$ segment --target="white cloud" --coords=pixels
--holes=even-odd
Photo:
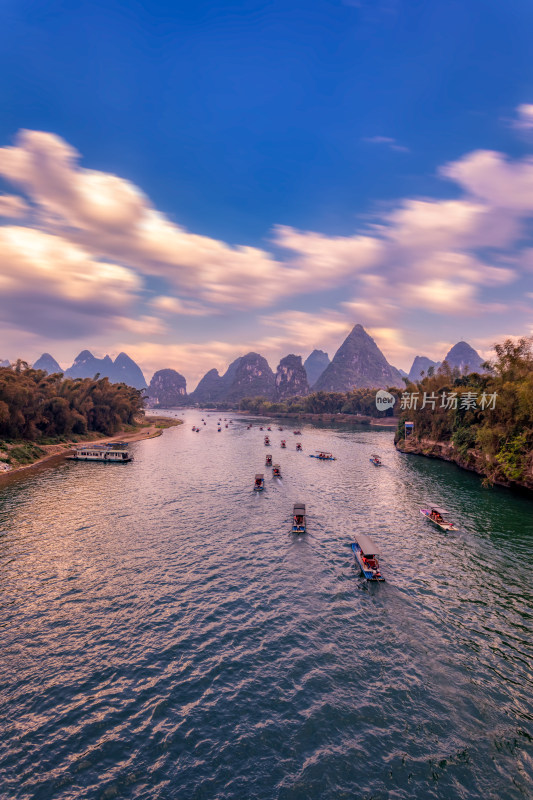
[[[516,130],[524,132],[529,132],[533,130],[533,104],[521,104],[516,109],[516,117],[510,121],[510,126]]]
[[[335,349],[356,319],[380,334],[383,341],[396,342],[396,352],[402,352],[396,336],[407,309],[423,309],[436,315],[477,314],[498,310],[497,304],[478,299],[481,286],[485,296],[533,267],[532,248],[516,251],[533,211],[533,157],[512,161],[499,152],[476,151],[442,167],[439,174],[455,183],[462,194],[456,199],[402,199],[371,227],[338,237],[277,224],[270,235],[277,255],[257,247],[235,246],[190,232],[161,213],[137,187],[121,177],[80,167],[78,152],[59,137],[49,133],[22,130],[13,147],[0,148],[0,175],[28,197],[31,205],[17,195],[0,195],[0,212],[27,223],[0,228],[0,319],[21,329],[70,336],[74,330],[120,331],[145,343],[146,353],[171,353],[177,369],[181,357],[194,372],[247,350],[263,348],[272,360],[292,350]],[[170,350],[152,342],[167,335],[174,316],[205,316],[231,308],[272,308],[280,299],[303,293],[315,293],[342,287],[347,299],[338,309],[312,313],[289,311],[270,313],[260,320],[276,330],[243,346],[216,341]],[[156,276],[162,285],[159,297],[143,300],[145,276]],[[516,112],[524,127],[533,119],[533,106],[523,105]],[[391,136],[369,137],[370,144],[402,148]]]
[[[440,171],[442,175],[456,182],[470,195],[482,201],[494,210],[507,210],[519,216],[530,216],[533,212],[533,158],[529,156],[522,159],[512,161],[501,153],[490,151],[475,151],[456,161],[442,167]]]
[[[55,327],[64,335],[70,331],[93,325],[95,320],[115,317],[119,309],[127,309],[140,285],[138,277],[131,271],[119,265],[95,260],[84,249],[61,238],[38,230],[17,226],[0,226],[1,288],[0,318],[22,326],[25,330],[48,333]]]
[[[29,208],[26,202],[21,198],[17,196],[3,194],[5,195],[0,195],[0,217],[4,217],[14,219],[20,219],[27,215]]]
[[[399,152],[410,152],[410,149],[407,147],[398,143],[394,138],[386,136],[376,135],[371,137],[362,137],[362,141],[367,143],[374,144],[382,144],[388,146],[389,149]]]
[[[200,316],[206,316],[217,312],[200,304],[189,301],[184,301],[176,297],[168,296],[158,296],[152,300],[150,304],[155,311],[171,315]]]

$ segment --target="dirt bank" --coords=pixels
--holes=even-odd
[[[15,459],[9,469],[0,472],[0,485],[13,475],[35,469],[45,463],[58,463],[71,453],[75,445],[101,444],[114,441],[129,442],[135,442],[156,437],[162,434],[164,429],[182,424],[183,420],[174,419],[166,417],[146,416],[143,422],[134,427],[130,426],[125,430],[119,431],[114,436],[80,437],[64,442],[42,445],[36,442],[19,442],[8,446],[7,455],[12,452],[16,454],[19,448],[23,448],[27,451],[33,451],[36,457],[31,463],[18,463]],[[32,458],[32,452],[25,452],[25,458]]]

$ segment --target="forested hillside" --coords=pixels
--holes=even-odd
[[[507,484],[517,483],[533,489],[533,338],[523,338],[518,341],[509,340],[494,346],[495,358],[489,362],[491,372],[483,374],[473,373],[463,376],[445,362],[435,373],[429,374],[416,384],[408,384],[400,402],[400,420],[397,437],[398,449],[443,457],[484,474],[489,481]],[[414,432],[406,441],[404,424],[406,420],[414,421]]]
[[[143,413],[142,391],[123,384],[111,384],[108,379],[64,379],[61,374],[48,375],[44,370],[33,369],[26,362],[18,361],[13,366],[0,368],[0,439],[38,441],[72,435],[78,436],[93,432],[112,435],[121,429],[124,424],[133,424],[136,417]]]

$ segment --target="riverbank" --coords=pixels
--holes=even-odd
[[[336,413],[319,413],[319,414],[295,412],[266,412],[258,414],[248,411],[238,411],[233,413],[238,413],[244,416],[249,416],[264,417],[286,419],[292,419],[300,421],[323,422],[329,423],[334,422],[358,424],[358,425],[387,427],[396,429],[398,425],[398,417],[388,417],[376,418],[364,415]]]
[[[1,462],[0,483],[12,476],[19,473],[34,469],[47,462],[59,462],[72,452],[75,446],[81,444],[101,444],[118,440],[130,443],[153,438],[162,435],[164,429],[182,424],[183,420],[165,417],[153,416],[146,416],[142,422],[135,426],[128,426],[111,436],[100,435],[91,433],[84,437],[74,437],[70,440],[49,444],[23,441],[6,444],[2,451],[2,455],[10,459],[10,463]]]
[[[496,464],[492,462],[479,450],[473,448],[464,450],[458,448],[450,441],[437,441],[426,438],[417,439],[413,436],[406,439],[400,439],[395,442],[396,449],[403,453],[419,455],[430,458],[444,460],[455,464],[463,469],[476,473],[483,478],[486,485],[494,484],[521,491],[533,495],[533,453],[528,453],[528,466],[525,481],[517,481],[507,480],[498,472]]]

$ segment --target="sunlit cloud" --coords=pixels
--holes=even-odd
[[[29,208],[26,202],[21,197],[13,195],[7,195],[0,195],[0,217],[10,218],[11,219],[20,219],[26,216],[29,212]]]
[[[26,331],[49,340],[88,334],[124,338],[124,348],[144,359],[143,366],[153,370],[168,360],[192,380],[212,366],[226,367],[229,360],[250,350],[259,350],[273,362],[292,350],[304,356],[316,346],[333,352],[356,321],[375,331],[389,358],[407,358],[409,344],[400,337],[405,319],[421,310],[443,319],[465,314],[478,317],[511,308],[516,301],[501,302],[501,289],[533,269],[533,248],[523,247],[528,221],[533,215],[533,158],[512,159],[496,151],[475,151],[441,167],[438,174],[457,188],[457,199],[401,198],[369,224],[355,225],[344,237],[275,223],[265,234],[265,247],[234,245],[187,230],[158,209],[136,185],[118,176],[81,167],[79,152],[57,135],[36,131],[20,131],[13,146],[0,148],[0,176],[22,195],[0,194],[0,215],[17,222],[0,227],[0,321],[11,330]],[[234,314],[240,310],[256,313],[256,328],[245,344],[217,341],[208,325],[209,316]],[[204,343],[173,345],[176,320],[197,325],[194,317],[205,317]],[[313,295],[313,311],[279,310],[301,294]],[[526,104],[517,108],[517,129],[533,128],[533,106]],[[367,144],[402,149],[391,136],[368,136]],[[322,298],[324,291],[339,290],[330,308]]]

